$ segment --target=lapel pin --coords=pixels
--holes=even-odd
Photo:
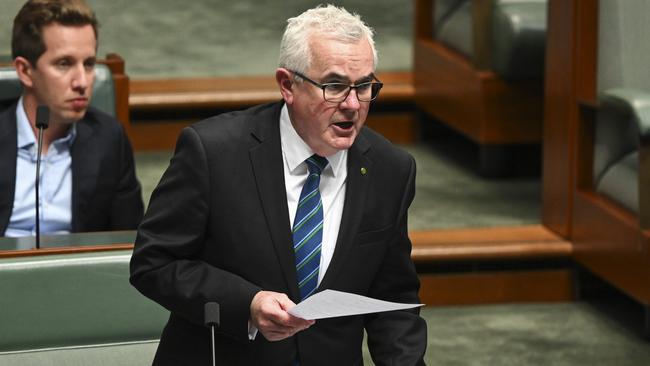
[[[367,169],[365,167],[361,167],[360,171],[362,175],[363,175],[367,174]]]

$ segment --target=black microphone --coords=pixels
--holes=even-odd
[[[219,329],[220,323],[220,305],[216,302],[209,302],[204,305],[204,323],[206,326],[210,326],[211,330],[212,348],[212,365],[215,366],[216,365],[215,344],[215,327]]]
[[[36,230],[36,249],[40,249],[40,227],[39,200],[40,168],[43,140],[43,130],[48,128],[49,124],[49,107],[44,105],[37,106],[36,115],[36,120],[35,124],[38,129],[37,163],[36,167],[35,190],[35,203],[36,215],[35,220]]]

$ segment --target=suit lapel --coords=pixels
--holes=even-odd
[[[9,222],[12,210],[15,191],[16,163],[17,155],[17,130],[15,113],[16,109],[16,104],[12,107],[7,109],[2,115],[0,119],[0,173],[0,204],[0,236],[3,236]]]
[[[84,119],[76,123],[77,134],[72,147],[72,174],[73,178],[72,187],[72,232],[83,230],[83,225],[81,218],[86,216],[88,205],[96,188],[99,168],[101,168],[97,156],[98,152],[94,129],[91,124]]]
[[[347,254],[354,242],[362,217],[363,209],[367,194],[367,186],[372,175],[372,161],[366,154],[370,147],[366,139],[360,134],[355,142],[348,152],[348,167],[345,198],[343,211],[337,240],[332,259],[325,275],[318,289],[325,289],[330,287],[334,282],[338,273],[339,268],[343,265],[347,257]],[[361,173],[363,168],[365,173]]]
[[[279,263],[286,281],[286,287],[289,291],[289,297],[295,301],[300,298],[298,288],[289,217],[283,171],[283,163],[279,127],[280,110],[282,103],[266,118],[261,118],[253,135],[257,142],[249,151],[250,158],[261,203],[271,237]]]

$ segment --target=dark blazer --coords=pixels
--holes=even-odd
[[[208,119],[183,130],[178,140],[174,157],[153,194],[149,208],[139,228],[131,264],[131,282],[140,292],[172,311],[162,335],[154,365],[187,365],[210,364],[210,331],[203,324],[204,303],[216,300],[221,306],[221,326],[216,342],[218,365],[293,365],[298,358],[301,366],[320,365],[362,365],[362,343],[364,326],[368,333],[371,351],[377,365],[420,365],[426,346],[426,324],[416,310],[319,320],[309,329],[283,341],[269,342],[259,333],[253,342],[246,338],[252,297],[261,289],[285,293],[297,304],[299,297],[284,179],[279,127],[280,102]],[[414,196],[415,163],[411,156],[394,147],[381,136],[365,127],[349,151],[347,187],[341,225],[333,258],[319,288],[340,290],[392,301],[418,303],[419,282],[410,256],[411,245],[407,235],[407,210]]]
[[[72,166],[72,232],[108,231],[113,230],[131,230],[136,228],[144,212],[140,183],[136,180],[132,147],[120,123],[111,116],[91,107],[82,120],[76,123],[77,134],[71,148]],[[14,201],[17,149],[16,105],[0,113],[0,181],[0,234],[4,235],[10,219]]]

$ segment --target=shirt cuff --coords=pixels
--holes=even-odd
[[[252,325],[250,321],[248,321],[248,337],[250,341],[251,341],[255,340],[258,330],[255,326]]]

